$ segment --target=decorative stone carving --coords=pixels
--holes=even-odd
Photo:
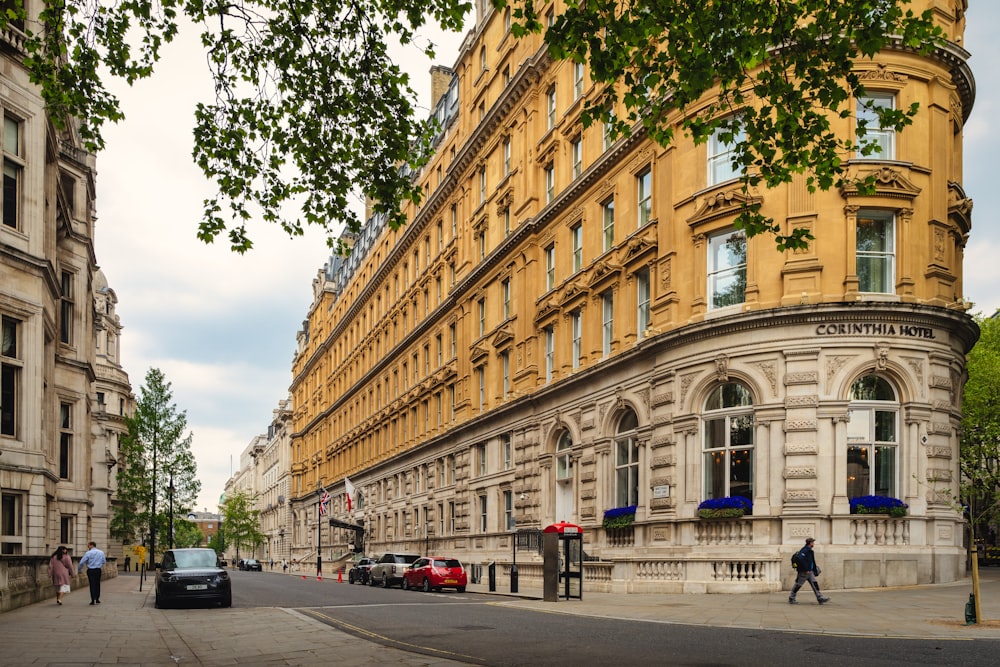
[[[654,394],[652,400],[652,407],[658,407],[662,405],[669,404],[674,402],[673,391],[667,391],[658,394]]]
[[[818,451],[817,442],[786,442],[784,446],[784,451],[785,455],[801,455],[816,454]]]
[[[817,428],[817,424],[816,420],[787,420],[784,425],[784,432],[803,431],[815,431]]]
[[[715,363],[716,369],[715,373],[716,379],[720,382],[726,382],[729,378],[729,357],[723,353],[715,357]]]
[[[926,446],[926,454],[928,458],[952,459],[952,452],[951,447],[947,446],[933,445]]]
[[[811,395],[799,396],[790,396],[785,398],[785,408],[806,408],[819,406],[819,397],[815,394],[809,394]]]
[[[816,501],[817,497],[817,491],[814,489],[794,489],[792,490],[785,490],[783,494],[783,499],[786,501]]]
[[[783,472],[783,477],[786,479],[813,479],[817,478],[817,470],[815,466],[801,466],[799,467],[786,467]]]
[[[676,465],[676,456],[672,455],[666,455],[662,456],[654,457],[651,462],[652,467],[656,468],[661,467],[672,466]]]
[[[777,369],[775,362],[765,361],[751,363],[751,365],[755,366],[768,381],[770,385],[772,395],[777,394],[777,381],[776,377]]]
[[[952,480],[952,472],[948,469],[932,468],[928,468],[926,475],[926,480],[932,482],[937,481],[944,482],[948,482]]]
[[[817,372],[814,371],[810,372],[786,373],[784,380],[785,386],[811,384],[818,384],[819,378]]]
[[[949,423],[937,422],[931,422],[927,427],[927,433],[930,435],[944,435],[948,436],[952,435],[953,430],[951,425]]]

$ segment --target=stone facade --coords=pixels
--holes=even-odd
[[[914,124],[901,134],[883,133],[884,153],[850,162],[851,173],[876,177],[873,195],[846,189],[810,193],[804,181],[749,195],[775,220],[816,231],[808,250],[778,252],[768,237],[745,239],[732,223],[746,197],[705,146],[695,144],[677,127],[675,143],[664,150],[639,133],[611,142],[599,126],[582,127],[582,103],[596,93],[583,71],[568,62],[552,62],[538,39],[513,40],[504,17],[482,2],[477,27],[469,34],[435,114],[444,126],[434,158],[417,176],[429,195],[398,232],[372,218],[356,238],[350,258],[333,257],[319,275],[293,367],[292,501],[298,545],[315,533],[317,490],[334,484],[333,518],[365,523],[367,549],[448,552],[468,562],[510,561],[514,544],[530,548],[533,532],[562,519],[583,526],[589,588],[641,592],[770,591],[790,585],[789,555],[809,536],[817,537],[827,587],[854,587],[953,581],[965,574],[961,516],[947,500],[958,476],[958,436],[965,354],[979,335],[962,298],[962,261],[972,207],[961,186],[961,132],[972,106],[973,83],[961,43],[965,3],[956,1],[937,17],[950,42],[927,57],[900,48],[857,63],[871,95],[886,104],[922,105]],[[909,504],[905,518],[851,513],[851,498],[887,494]],[[700,502],[726,496],[748,497],[751,514],[729,519],[699,519]],[[605,510],[636,506],[632,526],[604,529]],[[529,548],[517,556],[523,578],[540,577],[539,556]],[[346,477],[360,492],[351,513],[342,501]],[[853,133],[853,118],[833,120],[836,132]],[[332,540],[346,548],[351,531],[332,529]]]
[[[62,543],[78,558],[92,539],[113,557],[120,557],[121,545],[110,544],[109,527],[119,435],[125,431],[124,418],[133,405],[129,380],[119,364],[118,337],[121,328],[115,310],[117,299],[97,266],[95,250],[95,157],[84,149],[72,126],[60,131],[49,122],[42,98],[21,65],[23,33],[12,23],[0,36],[3,43],[0,97],[4,120],[2,218],[0,222],[0,317],[2,321],[2,390],[0,394],[0,493],[2,497],[1,555],[46,556]]]

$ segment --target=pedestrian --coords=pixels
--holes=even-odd
[[[57,594],[56,601],[57,605],[62,605],[62,597],[71,591],[71,580],[73,567],[71,559],[64,546],[59,546],[53,554],[49,563],[49,573],[53,583],[57,590]]]
[[[830,601],[830,598],[821,594],[817,578],[821,571],[816,562],[813,547],[815,542],[814,538],[810,537],[805,539],[805,546],[798,552],[797,565],[797,577],[789,597],[789,604],[797,604],[796,595],[804,583],[808,581],[816,596],[818,603],[822,605]]]
[[[287,560],[282,559],[282,566],[283,572],[287,573],[288,569],[288,564]]]
[[[270,569],[273,570],[274,566],[274,562],[273,558],[271,559],[270,560]]]
[[[94,540],[88,543],[88,550],[79,561],[78,570],[81,573],[86,566],[92,605],[101,603],[100,597],[102,572],[106,559],[104,552],[98,549]]]
[[[126,572],[130,572],[130,568],[131,562],[130,555],[126,555],[124,561],[124,571]]]

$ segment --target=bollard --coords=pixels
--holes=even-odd
[[[496,592],[496,566],[495,562],[491,562],[488,567],[488,571],[489,589],[490,592]]]
[[[968,601],[965,606],[965,613],[966,625],[976,624],[977,620],[975,606],[975,598],[973,593],[970,593]]]
[[[510,593],[518,593],[518,572],[517,565],[513,564],[511,570],[511,582]]]

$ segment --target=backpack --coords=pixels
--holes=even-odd
[[[798,569],[806,566],[805,559],[802,553],[802,550],[798,550],[792,554],[791,559],[791,565],[794,569]]]

